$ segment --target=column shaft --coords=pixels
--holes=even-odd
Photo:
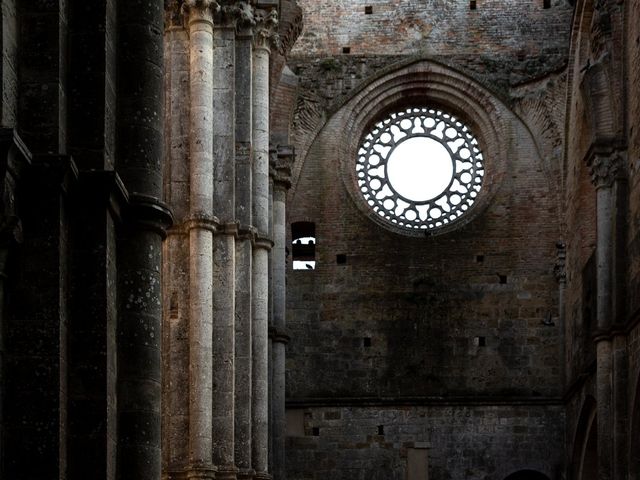
[[[283,334],[285,329],[286,291],[285,281],[286,267],[285,245],[286,239],[286,190],[282,185],[277,184],[274,192],[273,215],[274,247],[272,251],[272,286],[274,319],[273,323],[277,334],[274,339],[272,349],[273,370],[272,391],[272,450],[274,478],[278,480],[286,479],[285,461],[285,347]]]
[[[171,214],[161,202],[163,195],[163,70],[163,35],[164,15],[162,3],[139,0],[117,0],[117,83],[116,168],[128,193],[128,203],[117,241],[118,306],[117,349],[117,456],[116,479],[159,480],[161,476],[161,324],[162,320],[161,289],[162,242],[164,230],[171,221]]]
[[[220,20],[221,24],[214,26],[213,86],[213,106],[215,113],[213,126],[214,174],[214,211],[225,228],[216,233],[214,240],[214,276],[213,305],[214,325],[213,348],[214,376],[213,399],[213,460],[218,468],[217,478],[236,478],[234,460],[234,422],[235,314],[235,237],[237,229],[231,226],[235,219],[235,94],[235,23],[226,17],[224,8]]]
[[[597,249],[596,253],[597,265],[597,314],[598,330],[605,333],[611,326],[612,275],[613,257],[613,233],[614,221],[612,216],[614,208],[612,188],[608,186],[601,186],[597,191]],[[598,441],[598,478],[602,480],[610,480],[612,473],[613,444],[612,431],[612,362],[611,355],[612,349],[610,337],[604,336],[597,339],[596,351],[597,359],[596,385]]]
[[[189,14],[190,58],[190,215],[193,222],[189,231],[190,255],[189,301],[190,305],[189,353],[190,363],[189,445],[191,469],[212,470],[212,420],[213,404],[212,400],[213,342],[213,234],[206,222],[212,220],[213,204],[213,110],[212,98],[213,78],[213,23],[211,10],[206,6],[192,8]],[[204,474],[202,478],[212,478]]]
[[[251,466],[251,431],[252,367],[251,353],[252,331],[251,327],[252,305],[252,251],[249,227],[252,223],[252,170],[251,158],[252,124],[252,37],[251,32],[244,29],[236,39],[236,156],[235,203],[236,215],[243,233],[236,242],[235,331],[235,461],[239,471],[238,478],[251,478],[253,473]]]
[[[268,423],[269,418],[268,391],[268,307],[268,279],[269,275],[268,248],[258,242],[254,246],[253,258],[252,299],[253,319],[252,330],[253,339],[252,346],[252,391],[252,466],[256,473],[257,478],[268,478]],[[269,56],[269,50],[264,39],[259,39],[253,51],[253,138],[254,161],[253,166],[253,222],[258,231],[258,237],[264,237],[268,234],[269,224]]]
[[[261,247],[254,248],[253,257],[252,301],[253,314],[252,337],[252,364],[253,368],[252,389],[252,468],[260,475],[266,475],[268,468],[268,280],[268,249]]]
[[[189,137],[190,109],[187,85],[189,81],[190,60],[189,55],[189,35],[184,27],[183,17],[177,7],[169,11],[165,34],[165,156],[165,198],[175,215],[176,227],[170,230],[163,246],[163,396],[162,402],[163,416],[163,471],[170,479],[175,472],[183,472],[189,465],[189,342],[189,287],[190,269],[189,248],[190,238],[185,226],[189,217]]]

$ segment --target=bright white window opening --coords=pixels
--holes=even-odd
[[[294,270],[314,270],[316,266],[315,253],[316,240],[315,233],[315,224],[312,222],[296,222],[291,225],[292,235],[292,265]]]
[[[484,174],[484,160],[477,141],[467,126],[451,115],[442,111],[426,108],[412,108],[392,114],[382,121],[377,123],[364,139],[358,153],[356,168],[358,185],[365,200],[378,215],[394,225],[409,229],[432,230],[442,227],[458,219],[473,205],[480,191]]]

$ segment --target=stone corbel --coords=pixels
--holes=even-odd
[[[295,149],[291,146],[278,146],[276,150],[276,156],[274,168],[274,186],[288,190],[291,186],[292,167],[295,159]]]

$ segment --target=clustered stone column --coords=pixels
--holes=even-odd
[[[623,176],[624,166],[623,156],[620,151],[606,149],[602,151],[595,149],[589,160],[589,165],[593,183],[596,188],[597,214],[597,246],[596,250],[597,286],[597,331],[595,335],[597,363],[596,382],[598,448],[598,478],[606,480],[614,477],[615,460],[617,456],[615,451],[613,405],[616,372],[613,363],[613,348],[616,336],[613,328],[615,321],[616,277],[615,273],[616,245],[618,240],[616,215],[619,205],[617,198]]]
[[[252,299],[253,318],[252,328],[252,467],[256,471],[255,478],[268,478],[268,422],[269,418],[268,391],[269,369],[268,365],[269,263],[268,257],[272,242],[268,237],[270,215],[269,208],[269,69],[270,47],[277,24],[277,11],[257,10],[256,15],[256,29],[254,38],[253,61],[253,162],[252,178],[253,184],[253,223],[257,231],[253,252]]]
[[[285,450],[286,420],[285,415],[285,351],[289,338],[285,333],[286,291],[286,207],[287,190],[291,187],[291,169],[294,157],[293,149],[289,147],[278,147],[276,161],[272,174],[274,187],[273,196],[273,224],[274,246],[272,254],[272,284],[271,289],[273,296],[273,325],[271,333],[272,345],[272,417],[272,461],[274,478],[278,480],[286,479]]]
[[[239,234],[236,241],[235,340],[235,458],[239,479],[251,479],[255,472],[251,467],[251,439],[252,435],[251,420],[252,388],[252,241],[254,234],[252,212],[252,73],[253,68],[252,53],[254,19],[252,9],[245,4],[241,6],[236,42],[236,74],[235,78],[236,94],[236,132],[236,166],[235,201],[236,217],[239,223]]]
[[[169,64],[165,77],[168,90],[166,128],[170,142],[167,149],[168,178],[165,186],[176,220],[164,248],[168,263],[175,259],[176,265],[165,267],[165,349],[164,424],[168,430],[165,442],[164,467],[167,478],[235,479],[240,478],[271,478],[268,472],[268,305],[269,279],[268,256],[272,246],[268,225],[271,213],[268,202],[269,178],[268,151],[269,127],[269,44],[274,40],[277,23],[276,2],[264,1],[251,5],[245,1],[175,0],[167,5],[168,28],[165,54]],[[181,453],[184,436],[189,438],[188,459]],[[189,396],[188,409],[184,406],[183,396]],[[187,62],[179,58],[181,52],[189,57]],[[181,92],[178,85],[189,87]]]
[[[190,205],[188,222],[189,238],[189,307],[189,378],[190,395],[189,412],[189,472],[196,478],[213,478],[213,368],[213,236],[217,220],[213,214],[213,11],[219,9],[218,3],[210,0],[187,0],[182,7],[187,16],[190,42],[190,108],[189,131]]]

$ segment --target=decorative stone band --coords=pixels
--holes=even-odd
[[[236,239],[243,240],[250,240],[255,247],[270,250],[273,246],[273,241],[268,237],[260,234],[255,226],[242,225],[238,222],[221,223],[217,217],[213,216],[204,216],[200,215],[198,216],[189,218],[180,224],[175,225],[168,231],[168,235],[173,236],[181,236],[188,235],[189,231],[193,229],[201,229],[210,231],[215,235],[233,235]]]
[[[601,150],[595,147],[589,156],[587,162],[591,177],[592,182],[597,189],[607,187],[611,187],[615,181],[625,177],[625,166],[626,152],[621,150]]]
[[[269,251],[273,248],[274,244],[273,240],[267,237],[262,236],[258,233],[252,239],[252,244],[254,248],[259,249],[263,249]]]
[[[124,213],[124,218],[125,222],[137,227],[153,231],[161,235],[164,240],[167,230],[173,223],[173,216],[168,206],[154,197],[138,194],[131,194],[129,197],[129,202]]]
[[[214,0],[165,0],[164,6],[167,28],[180,26],[182,22],[182,17],[196,21],[201,20],[214,22],[217,26],[237,27],[238,33],[245,35],[254,35],[254,27],[263,41],[267,41],[267,45],[259,45],[268,48],[270,43],[277,48],[280,44],[277,32],[278,24],[277,3],[261,2],[256,3],[258,9],[248,1],[230,0],[226,2]]]
[[[228,466],[223,466],[218,468],[215,478],[218,480],[236,480],[238,475],[239,471],[236,467]]]
[[[252,480],[255,476],[256,472],[252,469],[244,470],[240,469],[237,475],[237,479],[240,480]]]
[[[215,478],[217,470],[216,466],[198,466],[200,465],[183,470],[175,470],[167,472],[165,475],[168,480],[210,480]]]
[[[258,472],[254,475],[254,479],[257,480],[272,480],[273,476],[265,472]]]

